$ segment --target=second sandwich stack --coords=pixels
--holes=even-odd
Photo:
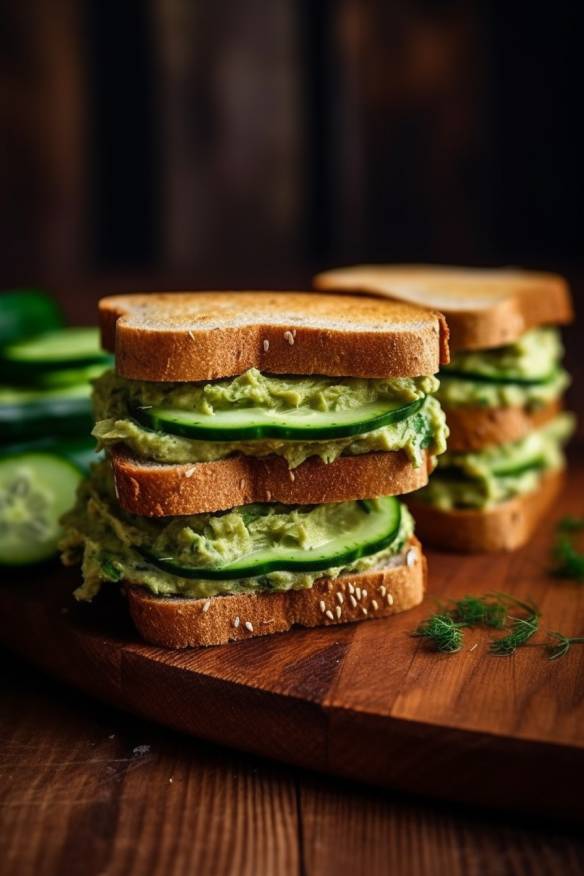
[[[97,465],[80,491],[77,506],[66,518],[63,557],[67,565],[81,561],[84,581],[76,596],[90,601],[103,584],[121,583],[139,633],[148,641],[170,647],[214,644],[287,630],[293,625],[316,626],[382,617],[419,604],[425,588],[425,560],[413,532],[413,517],[395,496],[424,486],[446,441],[445,417],[433,394],[439,384],[433,375],[448,358],[447,331],[441,314],[405,304],[356,297],[294,293],[225,293],[123,295],[100,302],[103,345],[116,353],[116,368],[95,383],[96,438],[108,452],[108,461]]]
[[[341,269],[320,274],[314,283],[319,289],[361,291],[439,308],[448,320],[454,359],[441,370],[438,396],[445,410],[450,431],[447,453],[442,456],[428,486],[412,496],[411,505],[421,537],[438,546],[465,552],[511,550],[525,543],[550,507],[561,486],[565,461],[562,448],[573,430],[573,416],[562,411],[562,395],[570,379],[560,363],[563,351],[557,326],[569,322],[573,315],[566,281],[557,275],[506,269],[475,269],[406,265],[376,265]]]

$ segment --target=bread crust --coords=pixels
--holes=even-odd
[[[530,411],[523,407],[501,407],[493,408],[473,406],[445,407],[450,434],[448,440],[448,452],[467,452],[480,451],[490,447],[519,440],[551,420],[562,410],[562,404],[558,399],[540,408]]]
[[[491,348],[511,343],[531,328],[547,324],[559,325],[571,322],[574,316],[569,288],[564,278],[556,274],[501,268],[482,269],[425,265],[361,265],[322,272],[312,282],[317,290],[349,293],[362,292],[439,309],[445,315],[451,333],[450,346],[452,351]]]
[[[515,550],[527,543],[561,491],[564,480],[564,471],[555,471],[545,475],[538,489],[486,510],[441,510],[411,499],[407,503],[415,517],[416,530],[424,542],[442,549],[465,553],[476,553]]]
[[[185,292],[140,294],[106,297],[99,302],[99,314],[103,346],[116,354],[116,370],[124,378],[151,381],[204,381],[237,375],[254,366],[265,373],[369,377],[374,378],[433,375],[448,359],[448,327],[440,313],[400,302],[391,302],[373,298],[289,292]]]
[[[125,450],[113,448],[110,453],[117,498],[121,507],[127,512],[149,517],[184,515],[219,511],[254,502],[281,502],[285,504],[318,504],[409,493],[425,485],[433,467],[433,458],[427,455],[424,463],[418,469],[413,466],[403,451],[370,453],[357,456],[343,456],[328,464],[315,457],[311,457],[294,470],[290,470],[285,459],[275,456],[257,458],[238,455],[221,460],[194,464],[166,465],[144,462],[128,455]]]
[[[422,601],[426,587],[427,563],[417,539],[413,537],[404,553],[404,563],[396,567],[343,575],[334,580],[320,579],[309,589],[282,592],[220,596],[207,599],[164,598],[152,596],[144,588],[126,585],[130,614],[141,637],[153,645],[175,649],[187,647],[217,645],[286,631],[294,626],[317,627],[385,617],[413,608]]]

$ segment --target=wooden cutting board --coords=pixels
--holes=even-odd
[[[488,636],[468,630],[463,652],[446,656],[428,652],[423,642],[407,635],[434,607],[433,598],[499,590],[534,599],[543,611],[542,631],[559,630],[569,635],[584,634],[584,586],[554,579],[547,574],[554,521],[564,514],[584,514],[584,466],[573,468],[565,494],[530,546],[511,555],[467,557],[430,553],[430,593],[423,607],[390,619],[309,631],[302,630],[215,648],[170,652],[139,643],[118,596],[97,606],[74,606],[70,594],[78,582],[76,570],[20,574],[20,580],[3,580],[0,589],[0,641],[27,660],[87,692],[128,710],[196,736],[294,764],[416,793],[563,817],[581,818],[584,769],[584,646],[574,646],[568,656],[551,663],[540,648],[527,647],[510,658],[488,655]]]

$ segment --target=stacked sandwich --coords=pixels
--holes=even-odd
[[[413,532],[413,517],[394,496],[423,487],[446,441],[445,417],[433,394],[439,383],[433,375],[448,358],[447,331],[441,314],[406,304],[357,297],[295,293],[224,293],[122,295],[101,300],[100,315],[104,347],[116,353],[116,367],[94,383],[95,435],[107,454],[80,489],[76,508],[65,518],[64,563],[82,562],[84,582],[75,595],[90,601],[105,582],[122,583],[133,619],[145,640],[170,647],[219,643],[286,630],[293,625],[316,626],[387,616],[420,603],[425,585],[425,560]]]
[[[415,266],[363,266],[328,272],[315,278],[318,289],[362,291],[440,308],[448,320],[454,359],[441,371],[438,397],[445,408],[450,432],[447,454],[443,455],[429,485],[413,497],[412,509],[422,536],[443,547],[464,551],[512,549],[525,543],[558,494],[565,462],[562,448],[573,430],[573,416],[562,411],[562,395],[569,381],[561,365],[562,345],[556,326],[570,321],[573,315],[566,281],[557,275],[511,270],[480,270]]]

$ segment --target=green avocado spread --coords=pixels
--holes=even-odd
[[[443,510],[456,508],[483,509],[536,489],[545,472],[562,468],[566,464],[562,448],[572,434],[575,422],[572,414],[562,413],[549,423],[519,441],[492,447],[480,452],[466,453],[446,453],[440,458],[437,469],[431,477],[428,485],[416,493],[416,499]]]
[[[440,374],[440,386],[436,396],[447,407],[468,405],[491,407],[520,406],[532,409],[544,405],[558,398],[569,384],[569,376],[560,366],[563,350],[559,330],[549,327],[530,330],[512,344],[487,350],[459,352]]]
[[[81,562],[84,582],[74,595],[80,600],[92,600],[104,582],[123,581],[145,587],[154,594],[198,598],[230,593],[310,588],[319,577],[335,578],[342,574],[403,563],[403,551],[413,533],[413,521],[405,506],[401,507],[398,530],[389,546],[346,565],[313,572],[278,571],[234,580],[214,580],[179,577],[150,564],[139,550],[144,548],[157,557],[170,558],[182,567],[214,569],[267,548],[278,548],[310,550],[322,547],[337,537],[363,525],[363,503],[353,501],[312,506],[284,506],[276,504],[261,504],[245,506],[226,512],[170,518],[146,518],[127,514],[120,509],[116,501],[110,467],[106,462],[93,466],[90,477],[79,487],[76,507],[62,519],[65,532],[61,545],[65,565]]]
[[[205,384],[185,383],[150,383],[127,380],[110,371],[94,382],[94,408],[97,422],[93,432],[101,448],[123,443],[137,458],[158,463],[205,462],[225,458],[235,453],[259,457],[274,454],[284,457],[292,470],[313,455],[329,463],[342,454],[357,455],[375,451],[404,450],[414,465],[420,465],[425,450],[436,456],[445,450],[447,433],[445,418],[439,404],[431,395],[439,387],[436,377],[381,379],[337,378],[316,376],[302,377],[264,375],[255,368],[237,377]],[[162,406],[178,410],[195,411],[211,418],[218,411],[252,408],[270,411],[305,411],[319,412],[356,410],[369,403],[381,400],[409,403],[425,398],[422,409],[403,420],[363,434],[326,440],[290,440],[274,438],[240,441],[199,440],[149,429],[132,417],[131,412],[137,407]]]

